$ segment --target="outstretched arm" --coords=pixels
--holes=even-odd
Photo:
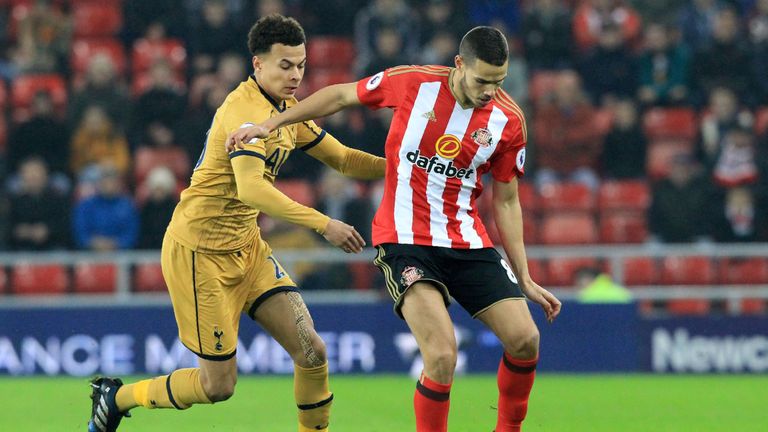
[[[344,145],[330,134],[325,134],[325,136],[319,144],[306,151],[307,154],[317,159],[329,167],[348,177],[366,180],[383,178],[385,173],[386,163],[385,159],[360,150],[350,148]]]
[[[349,83],[332,85],[319,90],[290,108],[258,125],[239,129],[229,136],[225,144],[228,151],[232,151],[238,143],[246,143],[255,138],[266,138],[273,131],[283,126],[330,115],[350,106],[361,104],[357,94],[357,83]]]
[[[548,321],[552,322],[560,312],[561,303],[555,296],[532,280],[528,270],[523,238],[523,223],[522,212],[518,195],[518,182],[516,176],[509,182],[494,181],[493,194],[493,209],[494,217],[507,257],[511,260],[511,265],[523,293],[532,301],[536,302],[544,309]]]

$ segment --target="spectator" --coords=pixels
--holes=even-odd
[[[72,31],[72,21],[58,9],[52,5],[50,0],[35,0],[28,13],[20,21],[18,27],[17,67],[23,73],[33,72],[38,73],[58,72],[62,69],[66,70],[67,63],[64,61],[69,57]]]
[[[71,146],[71,155],[70,164],[72,172],[76,175],[81,175],[84,171],[107,161],[121,175],[126,175],[130,166],[131,158],[128,144],[124,135],[116,128],[103,108],[98,105],[93,105],[86,108],[82,121],[73,135]]]
[[[713,171],[713,176],[716,183],[724,187],[733,187],[753,184],[757,182],[759,176],[758,169],[758,163],[756,158],[755,139],[752,128],[744,128],[734,127],[726,132],[721,149],[716,160]]]
[[[9,236],[11,250],[33,250],[37,251],[66,248],[68,243],[69,223],[69,202],[67,198],[53,189],[50,184],[47,166],[43,159],[33,156],[22,162],[19,168],[20,190],[10,196],[9,215]]]
[[[183,94],[174,83],[173,71],[169,63],[164,60],[158,60],[152,64],[150,71],[150,88],[138,98],[133,107],[131,129],[135,133],[130,138],[132,143],[137,143],[143,141],[142,133],[147,130],[149,124],[156,121],[166,124],[175,124],[183,115],[186,109],[186,101]]]
[[[690,242],[702,239],[710,233],[711,229],[710,219],[713,194],[708,181],[703,177],[691,156],[686,154],[679,154],[672,158],[672,165],[668,177],[652,186],[652,203],[649,210],[649,230],[657,239],[663,242]]]
[[[582,303],[594,304],[607,303],[618,304],[632,302],[632,293],[622,286],[613,281],[610,275],[602,272],[597,268],[589,267],[585,267],[577,270],[574,277],[575,281],[574,285],[578,291],[578,301]]]
[[[8,154],[8,170],[15,170],[19,168],[20,162],[34,155],[42,158],[51,171],[58,174],[56,183],[60,185],[59,189],[68,187],[68,181],[62,174],[68,172],[67,161],[68,152],[66,146],[62,146],[61,141],[68,137],[69,133],[64,123],[55,116],[53,102],[50,93],[42,91],[35,94],[31,104],[31,118],[17,126],[10,134]]]
[[[724,5],[718,0],[693,0],[680,11],[680,15],[678,21],[678,27],[682,34],[683,41],[691,51],[697,51],[704,48],[711,43],[716,17]]]
[[[402,47],[400,54],[407,59],[412,59],[419,50],[420,32],[416,16],[404,0],[372,0],[369,6],[359,12],[355,19],[355,43],[357,50],[358,71],[362,71],[374,61],[379,41],[379,33],[384,29],[393,29],[401,38],[400,46]]]
[[[757,0],[755,7],[755,11],[749,22],[750,33],[750,37],[753,48],[754,59],[753,70],[753,81],[759,90],[759,104],[764,105],[768,105],[768,80],[765,79],[765,74],[768,69],[768,0]]]
[[[768,0],[756,0],[754,3],[754,8],[748,22],[750,41],[756,45],[768,43]]]
[[[719,202],[713,218],[713,234],[716,241],[729,243],[736,242],[743,242],[768,241],[766,234],[768,222],[766,218],[768,210],[761,208],[752,190],[747,187],[735,187],[725,190],[723,198]]]
[[[518,40],[508,40],[509,54],[507,76],[502,84],[502,88],[507,92],[518,105],[526,108],[528,101],[529,79],[528,67],[527,63],[521,52],[520,43]]]
[[[125,24],[124,33],[130,45],[136,39],[142,37],[150,26],[154,23],[161,23],[163,27],[171,31],[171,36],[178,37],[184,36],[182,31],[185,27],[184,0],[153,0],[149,1],[127,1],[123,2],[124,18]]]
[[[241,82],[245,80],[249,72],[245,62],[243,56],[229,52],[222,55],[218,62],[217,66],[216,73],[203,74],[194,76],[189,94],[189,106],[192,108],[198,108],[203,101],[203,94],[215,87],[222,87],[228,92],[234,90]]]
[[[679,44],[671,44],[669,29],[663,25],[651,23],[645,30],[645,51],[640,58],[638,67],[640,88],[638,92],[638,99],[645,105],[674,105],[684,103],[689,93],[688,82],[688,76],[689,56],[687,50]]]
[[[599,185],[599,179],[595,170],[601,150],[602,142],[599,129],[595,126],[596,118],[595,111],[583,92],[578,75],[572,71],[564,71],[557,79],[554,102],[544,105],[536,114],[534,121],[534,138],[539,169],[536,175],[536,181],[539,187],[549,183],[561,181],[574,181],[583,183],[593,189]]]
[[[621,29],[613,24],[606,24],[598,36],[597,46],[591,50],[581,64],[582,75],[585,87],[595,103],[605,106],[609,105],[619,97],[634,97],[637,89],[637,75],[635,61],[624,41]]]
[[[634,46],[638,39],[642,27],[639,15],[621,0],[586,0],[577,8],[573,18],[573,33],[578,49],[584,53],[596,45],[604,29],[618,27],[622,35],[628,46]]]
[[[217,109],[225,100],[230,90],[219,85],[217,85],[204,92],[202,105],[193,108],[190,113],[181,118],[180,122],[176,125],[176,134],[179,143],[186,151],[191,161],[196,161],[199,157],[202,151],[207,138],[207,133],[210,127]]]
[[[509,30],[507,34],[518,34],[521,15],[519,0],[472,0],[467,2],[468,6],[469,18],[473,25],[490,25],[496,27],[501,26]]]
[[[705,165],[708,171],[712,170],[722,149],[722,142],[726,132],[735,127],[751,127],[753,123],[753,116],[749,111],[740,109],[736,93],[726,88],[720,87],[712,90],[709,97],[708,111],[704,116],[701,122],[701,131],[698,146],[698,157]]]
[[[745,41],[739,33],[739,17],[733,9],[724,9],[717,13],[715,24],[712,43],[696,52],[691,63],[692,67],[692,84],[695,98],[694,103],[701,103],[703,97],[716,87],[721,86],[733,89],[741,100],[754,102],[754,85],[752,81],[752,55]]]
[[[192,75],[212,72],[219,60],[222,54],[234,50],[245,51],[245,45],[241,39],[241,30],[227,8],[227,0],[205,0],[203,4],[201,21],[192,23],[188,28],[189,32],[186,38],[192,66]]]
[[[530,11],[525,16],[522,26],[522,34],[526,58],[531,69],[564,69],[572,66],[572,18],[568,9],[562,4],[562,0],[540,0],[532,3]]]
[[[360,196],[357,184],[349,178],[342,175],[336,171],[326,168],[321,175],[319,187],[319,197],[316,209],[334,219],[343,220],[355,227],[366,242],[370,244],[371,234],[371,227],[374,211],[368,199]]]
[[[299,20],[305,28],[306,33],[315,36],[333,36],[352,37],[357,9],[350,6],[349,0],[325,0],[323,1],[306,1],[302,2],[300,12],[301,15]]]
[[[458,50],[459,41],[452,32],[446,31],[435,32],[433,37],[428,41],[423,51],[423,60],[425,64],[429,64],[449,66],[453,67],[455,63],[455,54]]]
[[[97,54],[90,60],[85,78],[85,84],[83,88],[75,93],[69,105],[68,120],[69,124],[76,125],[80,123],[87,107],[97,104],[103,107],[116,127],[123,129],[129,112],[130,105],[126,91],[116,75],[115,66],[110,57],[104,54]]]
[[[403,38],[396,28],[392,27],[380,28],[376,36],[376,48],[370,62],[365,66],[363,75],[367,76],[375,74],[387,68],[404,64],[408,64],[408,58],[403,55]]]
[[[464,14],[457,10],[457,6],[455,0],[427,0],[423,10],[421,41],[422,46],[428,44],[439,34],[450,35],[452,40],[458,40],[462,37],[467,25],[464,19]]]
[[[643,22],[648,23],[662,23],[667,25],[672,23],[670,17],[674,17],[690,0],[630,0],[629,2],[634,9],[639,13]]]
[[[103,252],[121,249],[130,249],[134,247],[138,239],[139,219],[130,196],[121,191],[122,184],[119,172],[107,164],[99,166],[98,172],[99,176],[96,194],[77,203],[73,213],[73,231],[77,248]]]
[[[638,120],[637,108],[631,99],[622,99],[613,108],[613,126],[605,138],[601,158],[601,163],[604,175],[609,178],[619,179],[638,178],[645,178],[645,168],[647,140]]]
[[[176,190],[176,180],[170,168],[160,166],[153,169],[149,174],[146,181],[146,186],[149,195],[140,212],[141,228],[140,232],[139,249],[160,249],[164,235],[178,201]]]

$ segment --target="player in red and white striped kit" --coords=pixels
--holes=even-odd
[[[552,294],[534,282],[529,275],[523,241],[522,216],[517,190],[517,178],[523,175],[527,134],[524,116],[520,108],[500,87],[507,73],[508,47],[503,33],[491,27],[475,27],[464,36],[453,68],[438,66],[403,66],[391,68],[356,83],[334,85],[323,89],[265,123],[236,132],[226,143],[230,147],[268,135],[272,130],[285,125],[332,114],[344,108],[361,104],[374,108],[390,107],[395,111],[385,148],[387,163],[384,196],[373,222],[373,243],[379,252],[374,262],[384,273],[398,315],[406,320],[419,345],[425,367],[418,382],[414,402],[418,432],[446,432],[449,396],[458,351],[452,323],[446,308],[451,297],[498,336],[505,350],[498,369],[499,404],[496,432],[519,431],[526,412],[538,357],[539,332],[524,301],[525,297],[542,306],[550,323],[559,314],[561,304]],[[477,211],[476,201],[483,189],[482,176],[489,171],[493,179],[493,212],[510,265],[495,251]]]

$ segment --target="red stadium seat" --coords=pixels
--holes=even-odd
[[[59,114],[63,114],[66,107],[67,97],[67,88],[64,79],[58,75],[25,75],[17,78],[12,82],[11,93],[11,99],[14,110],[13,118],[17,123],[26,120],[29,116],[29,108],[34,97],[38,92],[43,91],[50,93],[55,107]]]
[[[65,293],[69,285],[69,275],[66,267],[58,264],[17,264],[13,269],[11,287],[12,292],[19,295],[42,295],[61,294]]]
[[[121,30],[123,23],[122,9],[114,3],[97,1],[90,1],[88,2],[78,2],[73,5],[72,10],[72,17],[74,25],[74,35],[77,37],[87,37],[110,36],[116,35]]]
[[[308,207],[314,207],[315,203],[315,194],[311,184],[305,180],[276,180],[275,187],[293,200]]]
[[[666,308],[669,313],[675,315],[705,315],[709,313],[711,308],[710,301],[705,299],[672,299],[667,301]]]
[[[117,73],[121,77],[125,75],[127,61],[125,51],[122,44],[117,39],[105,38],[103,39],[79,39],[74,42],[72,46],[72,54],[70,58],[71,67],[75,75],[82,75],[86,72],[89,65],[94,56],[98,54],[103,54],[109,57],[114,65]]]
[[[768,259],[759,257],[757,258],[725,258],[720,261],[719,266],[719,282],[722,284],[768,284]]]
[[[594,125],[598,132],[601,137],[606,135],[610,130],[612,126],[614,118],[613,112],[609,109],[600,109],[595,111]]]
[[[715,265],[709,257],[699,256],[667,256],[662,261],[661,284],[670,285],[710,285],[716,282],[716,276]]]
[[[153,84],[149,72],[142,72],[134,74],[131,84],[131,96],[135,98],[146,92]],[[186,91],[186,82],[182,73],[175,73],[172,78],[173,80],[173,88],[182,93]]]
[[[187,53],[185,47],[181,41],[173,39],[167,39],[160,41],[149,41],[145,39],[139,39],[134,42],[132,53],[132,59],[133,73],[136,74],[147,71],[154,61],[161,59],[168,61],[174,70],[178,73],[183,73],[186,67]]]
[[[167,288],[162,273],[161,265],[158,263],[146,263],[144,264],[138,264],[135,269],[134,278],[134,290],[137,292],[166,292]]]
[[[652,140],[668,138],[689,140],[693,140],[698,135],[698,127],[697,114],[693,109],[685,108],[653,108],[645,113],[643,117],[643,128],[648,138]]]
[[[535,212],[539,209],[538,196],[534,184],[527,182],[518,182],[518,195],[522,209],[526,212]],[[492,197],[492,190],[485,190],[483,195],[488,195]]]
[[[665,177],[669,174],[671,167],[673,158],[678,155],[683,154],[691,155],[693,151],[693,141],[674,139],[662,139],[650,143],[648,149],[646,164],[646,171],[652,179],[659,179]]]
[[[768,306],[766,303],[766,299],[758,298],[746,298],[740,300],[740,310],[741,314],[755,315],[756,314],[765,314],[768,310]]]
[[[307,44],[307,54],[308,62],[312,69],[325,69],[348,70],[352,67],[355,61],[355,49],[353,41],[349,38],[326,36],[327,37],[317,36],[311,38]]]
[[[347,70],[314,70],[310,73],[308,73],[304,83],[298,88],[297,98],[301,99],[323,88],[334,84],[351,82],[355,80],[354,75]]]
[[[643,243],[647,238],[648,232],[645,213],[639,212],[627,212],[617,211],[615,212],[603,212],[600,217],[600,242],[605,243]]]
[[[595,207],[595,196],[592,190],[588,187],[580,183],[556,183],[543,186],[540,191],[539,200],[540,205],[543,210],[570,210],[593,211]]]
[[[174,174],[177,179],[181,181],[187,180],[190,174],[191,165],[188,154],[181,147],[173,146],[174,147],[162,148],[141,147],[137,149],[134,158],[134,180],[137,185],[143,183],[150,171],[155,168],[161,166],[168,167]]]
[[[547,269],[542,261],[537,259],[528,258],[528,269],[529,273],[534,281],[540,285],[545,287],[550,285],[547,273]]]
[[[8,135],[8,130],[6,121],[4,115],[0,114],[0,150],[0,154],[4,154],[6,150],[7,139]],[[0,109],[0,113],[3,111]]]
[[[547,214],[542,221],[539,236],[540,241],[544,244],[587,244],[596,243],[598,239],[597,228],[594,219],[591,214],[583,213],[574,213],[558,214]]]
[[[559,72],[549,71],[535,71],[532,76],[529,83],[529,96],[531,101],[536,105],[540,104],[550,98],[556,87]]]
[[[768,133],[768,105],[759,109],[756,114],[755,123],[755,132],[758,136],[762,136]]]
[[[655,259],[650,257],[631,257],[624,259],[623,278],[623,284],[629,286],[634,286],[643,285],[648,286],[656,284],[659,278],[659,270],[658,265]]]
[[[600,268],[598,260],[594,258],[584,257],[576,258],[553,258],[549,260],[547,267],[547,279],[550,285],[562,287],[573,287],[575,283],[575,274],[578,270],[586,267],[591,268]]]
[[[600,185],[598,193],[598,205],[601,211],[610,210],[628,210],[645,211],[649,207],[651,199],[649,187],[645,181],[627,180],[629,181],[605,181]]]
[[[4,294],[6,292],[8,284],[8,279],[6,270],[4,266],[0,266],[0,294]]]
[[[74,266],[74,292],[79,293],[110,293],[115,291],[116,287],[116,282],[117,270],[115,264],[105,264],[81,263]]]

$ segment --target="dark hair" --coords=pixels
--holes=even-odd
[[[278,14],[272,14],[261,18],[251,27],[248,36],[248,47],[252,55],[256,55],[266,53],[270,51],[272,45],[278,43],[290,46],[296,46],[306,43],[305,31],[295,19]]]
[[[472,29],[462,38],[459,49],[459,53],[466,63],[470,63],[478,59],[495,66],[501,66],[507,61],[509,54],[509,49],[507,41],[502,32],[495,28],[486,26],[479,26]]]

